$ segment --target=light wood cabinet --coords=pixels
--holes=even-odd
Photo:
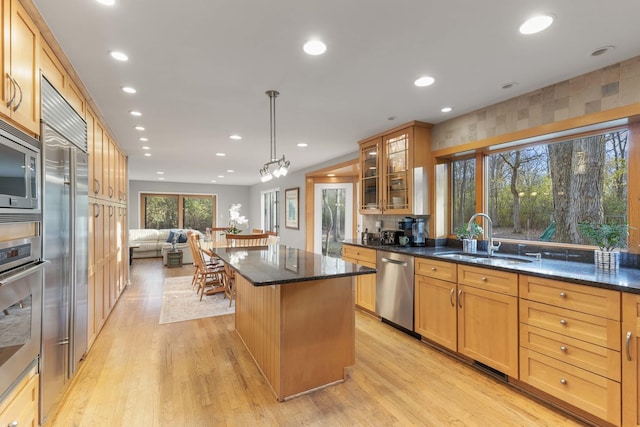
[[[413,122],[359,142],[360,146],[360,162],[361,202],[360,213],[365,214],[428,214],[428,199],[427,184],[430,180],[429,154],[430,148],[430,133],[431,125],[423,122]]]
[[[40,68],[39,64],[40,52],[40,38],[39,31],[18,0],[0,0],[2,33],[2,62],[1,76],[3,80],[1,92],[0,112],[16,125],[35,135],[40,134]]]
[[[497,270],[465,265],[458,265],[458,351],[465,355],[512,377],[517,378],[519,373],[518,360],[518,274]]]
[[[634,294],[622,293],[622,332],[624,345],[622,357],[622,425],[626,427],[640,426],[640,295]]]
[[[355,304],[359,307],[371,312],[375,314],[376,306],[376,274],[355,276]],[[357,246],[347,245],[343,245],[343,260],[371,268],[376,268],[376,249],[364,248]]]
[[[17,384],[15,388],[0,404],[0,426],[16,426],[20,427],[25,426],[37,427],[39,424],[38,409],[39,377],[35,368]]]
[[[520,380],[587,413],[616,425],[621,425],[621,380],[624,376],[621,371],[621,294],[617,291],[524,275],[519,276],[520,308]]]
[[[457,284],[432,277],[420,275],[415,275],[415,314],[414,324],[415,332],[428,339],[453,351],[457,351]]]

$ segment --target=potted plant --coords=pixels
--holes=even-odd
[[[628,224],[604,224],[596,223],[582,222],[578,224],[578,229],[581,234],[593,244],[599,248],[594,251],[594,262],[597,269],[614,272],[618,270],[620,257],[620,249],[625,248],[627,244],[628,230]]]
[[[464,224],[457,227],[454,231],[458,240],[462,240],[463,244],[463,252],[473,253],[477,253],[477,237],[483,233],[483,229],[480,225],[475,222],[470,223],[472,224]]]

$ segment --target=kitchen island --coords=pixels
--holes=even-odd
[[[332,258],[280,245],[259,247],[231,248],[217,248],[212,251],[236,272],[236,298],[235,325],[237,332],[279,401],[345,380],[347,367],[355,364],[355,321],[353,276],[376,273],[374,269],[360,266],[336,258]]]

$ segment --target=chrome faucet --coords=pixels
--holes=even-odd
[[[492,225],[492,220],[487,214],[483,213],[474,213],[468,222],[467,230],[470,231],[471,229],[471,225],[477,217],[483,217],[487,219],[488,223],[488,228],[487,232],[488,238],[488,244],[487,251],[488,257],[491,257],[493,253],[499,250],[501,242],[494,246],[493,242]]]

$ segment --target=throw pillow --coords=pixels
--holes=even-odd
[[[187,241],[187,237],[185,233],[179,231],[177,239],[177,243],[186,243]]]
[[[166,241],[168,243],[172,243],[173,239],[175,235],[174,231],[170,231],[168,238]]]

